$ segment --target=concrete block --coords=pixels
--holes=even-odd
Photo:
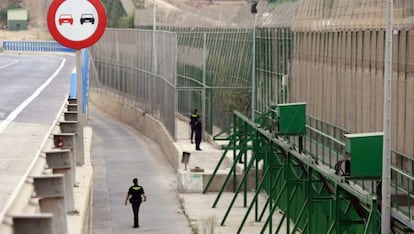
[[[73,133],[62,133],[58,134],[54,134],[53,136],[53,140],[55,148],[68,149],[74,149],[75,147],[75,134]],[[61,144],[59,143],[63,142],[63,144]]]
[[[13,218],[13,230],[14,234],[25,234],[29,233],[34,234],[51,234],[55,233],[53,227],[52,221],[53,215],[49,213],[45,213],[43,214],[36,214],[14,215]]]
[[[77,104],[68,104],[67,107],[67,111],[77,111],[78,109]]]
[[[71,104],[77,104],[77,99],[75,98],[68,98],[68,103]]]
[[[71,153],[69,149],[64,149],[62,150],[58,150],[46,152],[46,159],[48,167],[48,168],[55,169],[64,169],[71,168],[71,162],[70,153]]]
[[[59,174],[61,175],[45,175],[37,176],[33,177],[34,182],[33,182],[35,190],[36,196],[36,197],[43,198],[63,197],[64,195],[64,182],[63,175]]]
[[[62,133],[76,133],[77,131],[77,126],[78,122],[76,121],[63,121],[59,123],[60,129]]]
[[[64,120],[67,121],[78,121],[78,112],[76,111],[66,111],[68,112],[64,112]]]
[[[202,173],[198,173],[179,170],[177,173],[177,177],[178,191],[181,193],[201,193],[203,190],[203,175]]]
[[[211,170],[203,172],[196,172],[186,171],[181,169],[177,171],[177,184],[178,188],[177,188],[180,193],[201,193],[207,185],[209,180],[212,175],[212,171]],[[219,192],[224,182],[228,172],[223,170],[221,171],[219,170],[209,187],[209,192]],[[231,191],[232,187],[232,179],[230,179],[227,186],[226,185],[225,191]],[[240,178],[240,174],[236,177]]]

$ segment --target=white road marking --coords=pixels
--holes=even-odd
[[[19,60],[13,59],[14,61],[4,65],[0,66],[0,69],[2,69],[12,65],[19,62]]]
[[[51,82],[59,73],[64,66],[66,59],[62,58],[59,58],[63,60],[57,70],[53,73],[51,77],[50,77],[29,97],[23,102],[7,116],[5,120],[3,120],[0,124],[0,133],[3,132],[6,127],[16,118],[19,113],[37,97]]]

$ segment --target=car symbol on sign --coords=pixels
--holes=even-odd
[[[94,24],[95,20],[94,16],[91,14],[82,14],[80,20],[80,22],[81,24],[89,22],[88,23]]]
[[[68,24],[73,25],[73,18],[71,14],[61,14],[58,21],[59,23],[59,25],[61,25],[65,23],[70,23]]]

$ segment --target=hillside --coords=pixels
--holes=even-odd
[[[18,3],[24,8],[28,10],[29,22],[28,29],[30,30],[24,31],[15,31],[1,30],[1,40],[47,40],[51,39],[50,33],[48,31],[46,22],[46,18],[48,7],[48,0],[35,0],[37,1],[29,0],[0,0],[0,8],[4,8],[8,6],[13,3]]]
[[[253,18],[250,12],[250,2],[242,0],[225,1],[221,0],[207,0],[203,1],[199,0],[120,0],[126,12],[135,13],[135,26],[149,26],[153,24],[153,4],[157,4],[157,17],[156,22],[158,26],[205,27],[224,27],[251,28],[253,23]],[[16,2],[28,10],[29,18],[29,31],[13,32],[2,30],[0,40],[47,40],[51,38],[47,28],[46,19],[48,5],[52,0],[0,0],[0,8],[4,8],[12,3]],[[260,1],[258,9],[259,10],[257,22],[257,26],[264,26],[287,25],[292,15],[296,10],[296,5],[290,1],[280,4],[277,7],[268,5],[266,1]],[[111,6],[118,7],[112,0],[107,0],[111,2]],[[114,9],[107,9],[107,12],[113,12]]]

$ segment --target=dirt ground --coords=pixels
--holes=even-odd
[[[38,29],[30,29],[28,30],[16,31],[0,30],[0,41],[7,40],[23,41],[28,40],[51,40],[52,38],[48,30],[46,29],[40,29],[36,28]]]

